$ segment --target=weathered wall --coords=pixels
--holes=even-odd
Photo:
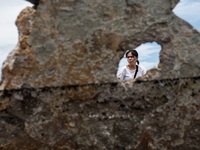
[[[198,76],[199,68],[198,58],[200,54],[198,50],[199,44],[199,34],[186,23],[181,20],[172,13],[172,2],[168,0],[163,0],[158,2],[153,0],[147,2],[129,1],[120,0],[107,2],[102,0],[98,1],[44,1],[39,2],[41,3],[36,12],[32,16],[33,10],[27,10],[19,16],[17,23],[21,33],[19,47],[16,48],[12,58],[5,62],[3,70],[3,84],[1,84],[1,89],[11,89],[25,87],[39,87],[50,86],[73,85],[79,85],[97,83],[117,82],[115,76],[118,64],[120,59],[127,48],[134,48],[145,42],[152,41],[158,42],[162,47],[159,66],[162,70],[159,74],[159,78],[176,78],[183,77]],[[188,71],[192,67],[193,71]],[[31,25],[30,30],[27,29]]]
[[[0,104],[0,115],[1,119],[0,142],[2,149],[118,149],[169,149],[192,150],[199,149],[200,138],[199,103],[200,80],[199,75],[200,64],[198,59],[200,54],[199,49],[200,42],[199,38],[200,34],[189,25],[174,15],[171,10],[179,2],[175,0],[145,1],[125,0],[71,1],[57,0],[53,1],[41,0],[36,11],[31,8],[26,8],[19,16],[16,23],[19,29],[19,44],[4,63],[1,83]],[[141,43],[155,41],[162,45],[159,68],[148,71],[147,75],[135,81],[126,83],[118,81],[115,76],[119,61],[126,49],[138,47]]]

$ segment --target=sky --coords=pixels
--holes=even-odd
[[[1,0],[0,19],[0,75],[3,62],[11,51],[12,51],[17,44],[18,40],[18,32],[17,28],[15,24],[17,17],[22,10],[28,6],[32,7],[32,4],[23,0]]]
[[[0,70],[1,70],[2,64],[3,62],[11,51],[13,50],[16,45],[18,41],[18,32],[17,28],[15,24],[17,17],[22,10],[28,6],[32,8],[32,4],[23,0],[2,0],[1,4],[0,15]],[[199,31],[200,31],[200,0],[180,0],[180,1],[173,10],[173,11],[176,15],[192,25],[193,27]],[[155,42],[151,42],[153,43],[144,43],[139,46],[140,47],[134,48],[132,48],[137,50],[139,54],[140,65],[144,66],[147,70],[158,65],[159,61],[159,53],[161,49],[161,46]],[[119,70],[122,66],[127,64],[127,60],[123,57],[119,63],[118,69],[119,67]],[[1,71],[0,72],[1,75]]]

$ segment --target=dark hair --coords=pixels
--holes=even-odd
[[[131,52],[132,56],[134,56],[138,57],[138,52],[135,50],[127,50],[126,54],[125,54],[127,58],[129,52],[130,54]],[[139,65],[139,60],[137,60],[137,64]]]

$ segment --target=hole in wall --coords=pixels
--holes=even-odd
[[[194,0],[180,0],[180,2],[175,6],[173,10],[172,10],[174,14],[187,22],[200,32],[200,16],[197,14],[200,14],[200,1]],[[159,53],[161,49],[161,45],[155,42],[146,42],[148,43],[141,44],[139,47],[135,48],[138,52],[139,53],[139,57],[140,65],[144,66],[147,70],[152,69],[150,68],[156,67],[159,63]],[[124,57],[119,61],[117,75],[120,69],[120,68],[129,63],[127,61],[124,54]]]
[[[156,42],[146,42],[148,43],[144,43],[140,45],[136,48],[132,48],[136,50],[137,50],[139,57],[138,55],[138,59],[140,63],[139,65],[143,66],[147,70],[148,70],[154,67],[158,67],[157,66],[159,63],[159,56],[161,49],[161,45]],[[125,52],[123,57],[120,61],[118,67],[118,69],[117,74],[118,74],[120,69],[124,66],[128,64],[126,56],[125,57],[126,52]]]
[[[15,23],[16,19],[18,15],[21,10],[28,6],[32,7],[33,5],[30,3],[26,1],[21,1],[5,0],[7,1],[2,1],[1,5],[2,7],[0,11],[0,17],[2,21],[0,25],[0,75],[1,76],[2,63],[3,63],[8,55],[14,48],[17,43],[18,37],[18,32]],[[199,25],[200,19],[200,15],[199,17],[200,11],[200,1],[196,0],[180,0],[180,1],[173,10],[174,14],[191,24],[193,27],[200,31],[200,23]],[[147,70],[148,69],[150,65],[151,68],[151,62],[149,62],[147,66]],[[121,60],[119,66],[120,67],[121,65]],[[140,57],[141,59],[141,54]],[[141,63],[142,65],[142,60]]]

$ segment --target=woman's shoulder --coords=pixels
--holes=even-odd
[[[141,71],[145,74],[147,72],[146,68],[144,66],[138,65],[138,66],[139,69],[137,69]]]
[[[127,69],[127,65],[125,65],[121,67],[121,70],[123,70]]]
[[[146,69],[144,66],[138,65],[139,68],[143,70]]]

